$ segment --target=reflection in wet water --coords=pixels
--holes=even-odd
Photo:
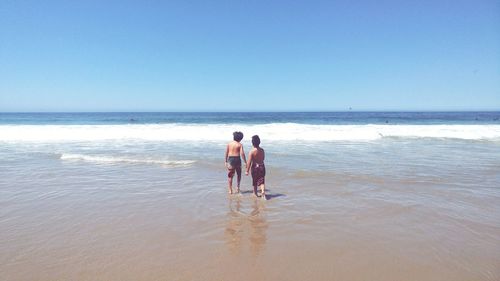
[[[226,242],[231,253],[239,255],[242,251],[245,243],[247,240],[249,244],[249,249],[252,255],[258,256],[264,247],[267,239],[266,235],[266,231],[268,227],[265,211],[265,202],[257,198],[244,198],[240,195],[229,197],[229,210],[227,216],[227,225],[225,230]]]

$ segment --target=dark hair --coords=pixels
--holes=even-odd
[[[240,141],[242,140],[244,135],[243,134],[242,132],[236,131],[237,132],[233,132],[233,138],[234,140],[239,142]]]
[[[252,143],[254,147],[259,147],[260,143],[260,139],[258,135],[254,135],[253,137],[252,135]]]

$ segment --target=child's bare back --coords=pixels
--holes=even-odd
[[[234,140],[227,144],[227,148],[228,156],[240,156],[242,148],[242,144]]]
[[[252,158],[253,163],[259,164],[263,164],[264,162],[265,156],[265,152],[263,148],[259,147],[255,148],[255,147],[250,151],[250,156],[251,154]]]

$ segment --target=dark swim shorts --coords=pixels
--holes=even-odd
[[[259,186],[263,184],[265,184],[265,176],[266,172],[264,164],[258,164],[254,163],[252,166],[251,172],[253,181],[253,186]]]
[[[231,166],[227,168],[232,169],[233,169],[241,167],[241,158],[238,156],[229,156],[228,159],[228,165]]]
[[[232,177],[234,174],[235,170],[239,173],[237,174],[241,173],[241,158],[238,156],[229,156],[227,161],[228,163],[228,167],[226,168],[230,169],[229,174],[228,172],[228,177]]]

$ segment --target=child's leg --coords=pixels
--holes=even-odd
[[[241,174],[242,173],[241,168],[242,167],[237,167],[239,168],[236,168],[237,178],[237,191],[235,192],[239,193],[240,191]]]
[[[234,169],[229,169],[228,176],[228,184],[229,194],[232,194],[233,192],[232,188],[232,184],[234,173],[235,172]]]
[[[261,190],[261,195],[263,199],[267,199],[265,192],[265,184],[261,184],[260,186]]]

